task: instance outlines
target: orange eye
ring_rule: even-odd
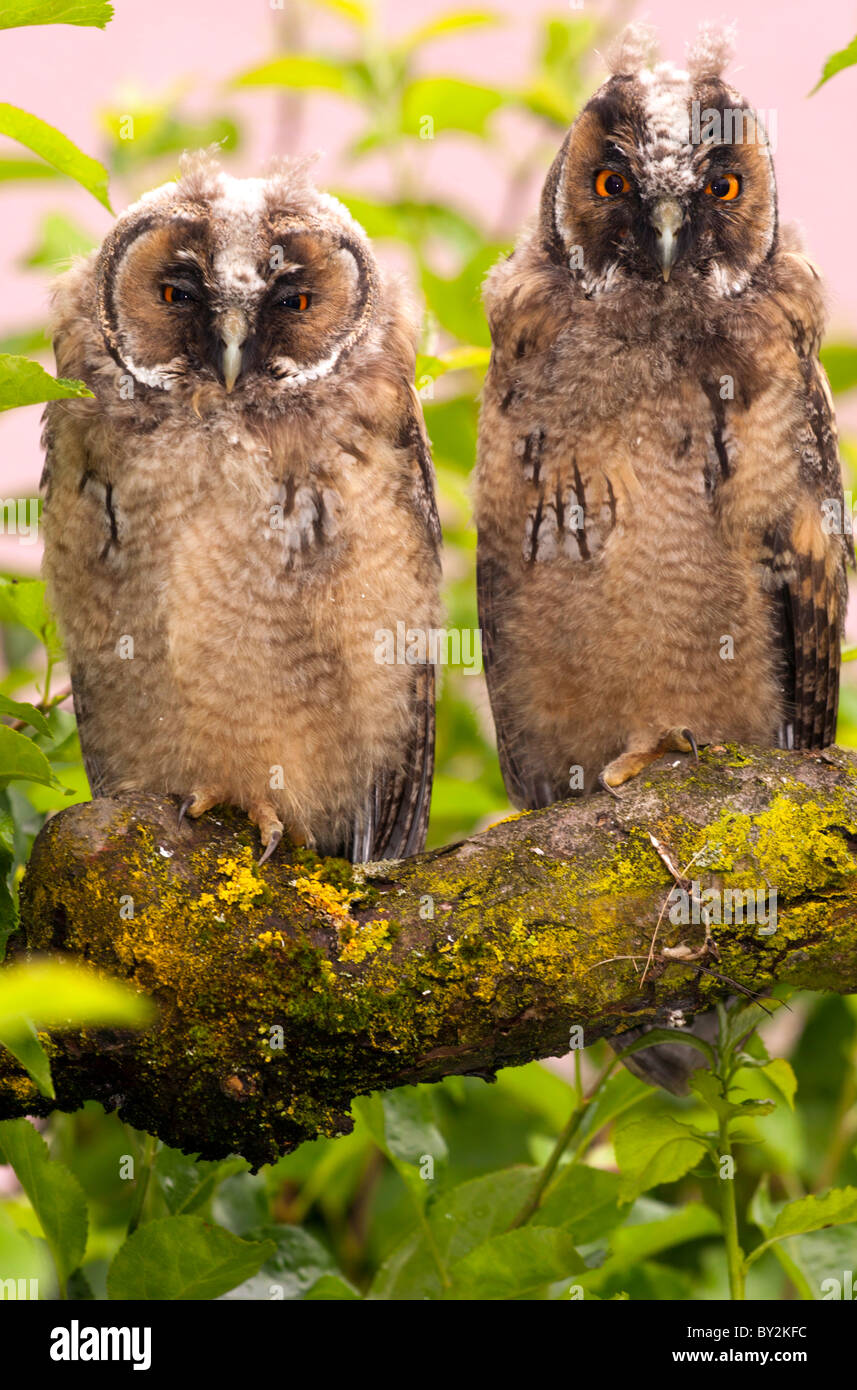
[[[280,301],[281,306],[295,311],[302,312],[309,308],[311,300],[311,295],[307,292],[297,292],[288,295]]]
[[[187,291],[171,284],[165,284],[162,288],[162,297],[165,302],[169,304],[173,304],[190,302],[194,297]]]
[[[705,189],[706,193],[722,201],[729,201],[735,199],[741,191],[741,184],[737,175],[731,173],[717,176],[710,180]]]
[[[595,181],[595,192],[602,197],[614,197],[626,193],[630,190],[630,185],[627,179],[621,174],[605,168],[597,174]]]

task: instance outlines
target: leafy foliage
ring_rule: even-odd
[[[97,27],[103,29],[113,16],[113,6],[106,0],[6,0],[0,15],[0,28],[54,24]]]
[[[857,63],[857,36],[845,48],[834,53],[825,62],[821,77],[813,90],[813,93],[826,83],[834,75]]]
[[[110,211],[110,205],[107,193],[108,174],[104,166],[81,151],[63,134],[37,117],[7,103],[0,103],[0,134],[10,137],[33,151],[59,172],[77,181]]]

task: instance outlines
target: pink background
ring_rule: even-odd
[[[284,15],[263,0],[118,0],[116,17],[104,32],[63,26],[0,32],[1,99],[26,108],[59,127],[88,153],[99,157],[104,147],[98,112],[107,107],[123,111],[129,89],[161,97],[190,76],[190,110],[234,110],[250,138],[234,169],[252,174],[278,149],[277,97],[269,92],[232,93],[224,90],[229,77],[272,56],[274,28]],[[857,336],[857,282],[853,270],[853,173],[840,132],[851,132],[857,85],[857,71],[845,72],[808,100],[825,58],[853,38],[856,14],[849,0],[800,5],[766,0],[720,9],[717,0],[651,0],[647,5],[584,0],[583,14],[649,18],[660,29],[663,55],[679,59],[701,19],[738,20],[739,41],[732,79],[752,104],[777,111],[777,164],[782,218],[799,220],[830,287],[833,337]],[[34,243],[41,213],[60,207],[101,237],[110,225],[110,214],[66,180],[40,184],[1,184],[0,334],[40,322],[47,302],[45,276],[16,264]],[[494,224],[504,199],[510,159],[536,147],[534,123],[502,114],[497,122],[498,148],[491,151],[462,135],[413,145],[420,188],[448,195]],[[506,16],[502,27],[465,31],[432,44],[423,61],[425,72],[459,75],[503,87],[520,82],[529,70],[540,15],[578,13],[540,0],[495,0],[492,6]],[[33,495],[39,477],[39,406],[0,415],[0,497]],[[316,173],[320,184],[342,185],[345,181],[336,156],[358,127],[352,107],[336,98],[312,97],[301,135],[300,149],[325,151]],[[396,36],[456,7],[467,8],[464,0],[388,0],[379,6],[381,29]],[[299,11],[310,45],[320,50],[348,45],[350,28],[334,16],[303,5]],[[38,563],[38,548],[1,539],[0,567],[31,571]],[[354,189],[383,188],[383,166],[369,162],[346,180]],[[113,183],[113,207],[119,212],[141,189]],[[534,161],[532,184],[525,192],[523,212],[532,208],[543,167]]]

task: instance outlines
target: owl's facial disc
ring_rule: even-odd
[[[236,213],[231,184],[229,212],[217,205],[150,205],[134,219],[121,219],[103,245],[98,271],[98,315],[107,346],[117,363],[143,385],[175,393],[187,384],[190,396],[201,383],[218,383],[227,394],[243,395],[265,387],[286,394],[330,375],[368,328],[375,311],[378,275],[358,228],[330,214],[323,221],[314,210],[279,211],[261,198]]]
[[[776,235],[776,193],[769,145],[752,111],[718,78],[695,79],[666,63],[653,71],[611,78],[590,101],[572,128],[545,184],[541,221],[553,259],[564,261],[589,296],[610,291],[623,276],[661,283],[702,278],[714,293],[727,296],[741,291],[773,247]]]

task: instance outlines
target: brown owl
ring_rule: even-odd
[[[578,791],[613,790],[663,753],[723,739],[801,749],[824,746],[835,736],[840,646],[850,543],[842,526],[842,486],[829,388],[817,357],[824,319],[821,281],[793,230],[779,225],[771,150],[756,114],[722,78],[732,35],[706,27],[690,50],[686,71],[666,62],[649,67],[649,35],[633,25],[615,49],[611,73],[567,134],[545,181],[539,214],[488,279],[485,298],[494,345],[481,416],[476,498],[479,597],[488,681],[506,787],[518,807],[538,807]]]
[[[383,636],[401,622],[418,631],[438,623],[439,533],[431,459],[413,382],[416,323],[397,283],[383,280],[364,233],[338,201],[312,187],[303,165],[283,165],[266,178],[235,180],[205,154],[184,159],[181,179],[150,192],[120,217],[99,251],[80,261],[57,283],[53,326],[58,371],[86,382],[95,399],[51,403],[46,410],[45,575],[68,652],[82,748],[94,796],[134,789],[176,795],[192,817],[220,803],[242,807],[260,828],[266,859],[286,829],[295,839],[355,860],[408,855],[424,844],[433,766],[434,682],[431,666],[387,663]]]

